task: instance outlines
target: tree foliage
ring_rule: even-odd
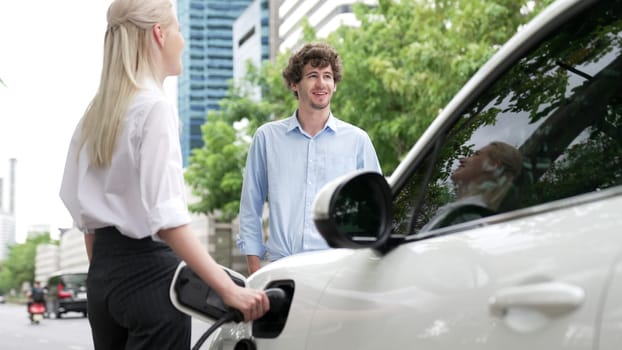
[[[436,212],[439,206],[449,202],[447,195],[453,192],[449,178],[455,159],[474,153],[474,145],[471,141],[478,133],[488,128],[487,137],[493,138],[499,133],[492,128],[501,120],[510,125],[524,125],[528,122],[533,129],[520,127],[512,129],[512,133],[518,142],[523,159],[523,169],[501,206],[503,211],[526,207],[619,185],[622,181],[622,129],[620,83],[622,57],[618,55],[622,41],[618,34],[622,31],[622,21],[619,17],[620,10],[606,4],[600,4],[593,11],[599,15],[589,15],[565,24],[555,30],[555,34],[512,64],[511,68],[489,85],[465,111],[448,133],[443,146],[428,164],[436,164],[425,187],[421,186],[427,173],[425,168],[421,167],[399,193],[394,205],[396,232],[407,233],[414,232],[405,226],[413,221],[415,229],[424,226]],[[588,75],[583,67],[591,67]],[[424,197],[419,195],[425,189]]]
[[[23,282],[32,282],[34,278],[35,270],[36,247],[40,244],[47,244],[51,243],[58,244],[58,242],[51,239],[49,233],[45,233],[27,239],[25,243],[9,246],[8,254],[8,258],[2,262],[0,269],[0,291],[7,291],[11,289],[19,290]]]
[[[344,80],[333,100],[333,109],[340,118],[358,125],[367,131],[375,145],[385,173],[390,174],[398,163],[439,112],[485,61],[510,37],[514,34],[519,26],[527,22],[546,2],[539,1],[532,12],[527,11],[520,1],[507,0],[487,1],[472,0],[420,1],[399,1],[381,0],[377,9],[358,6],[355,11],[362,24],[359,28],[343,27],[329,38],[344,60]]]
[[[355,6],[355,14],[362,24],[358,27],[342,27],[325,39],[339,51],[344,64],[344,79],[340,84],[331,104],[332,111],[339,118],[359,126],[368,132],[376,148],[384,174],[389,174],[444,106],[460,88],[495,51],[525,23],[552,0],[530,1],[500,0],[491,1],[473,0],[400,1],[380,0],[378,7]],[[281,73],[291,52],[284,52],[277,56],[275,62],[265,62],[260,69],[249,68],[246,80],[231,87],[227,98],[221,101],[220,111],[211,111],[203,128],[204,147],[193,151],[185,178],[202,201],[190,206],[191,211],[205,213],[220,213],[221,219],[227,220],[237,216],[244,164],[249,140],[258,126],[268,121],[290,116],[296,108],[296,100],[284,84]],[[315,41],[315,31],[307,24],[303,24],[304,41]],[[259,87],[261,95],[259,102],[252,99],[249,87]],[[236,130],[232,125],[244,119],[247,123],[246,129]]]

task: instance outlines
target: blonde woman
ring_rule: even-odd
[[[96,349],[189,349],[191,333],[190,319],[175,309],[169,299],[169,286],[180,257],[206,282],[219,292],[227,304],[242,311],[245,321],[257,319],[269,309],[269,302],[264,292],[237,287],[214,261],[189,228],[190,219],[186,204],[179,136],[178,118],[173,107],[163,94],[163,82],[166,77],[181,74],[181,56],[184,43],[171,1],[167,0],[116,0],[108,7],[108,24],[105,35],[103,66],[98,90],[77,127],[70,143],[60,194],[77,227],[85,233],[85,244],[90,263],[87,285],[88,297],[88,313]]]
[[[522,155],[516,148],[504,142],[495,141],[480,149],[470,156],[459,159],[459,165],[450,176],[455,188],[456,200],[440,208],[432,220],[423,227],[422,231],[446,226],[478,218],[495,212],[516,178],[522,169]],[[468,206],[469,210],[457,211]]]
[[[477,151],[471,156],[459,159],[459,167],[452,173],[451,178],[456,188],[456,194],[458,199],[462,199],[475,196],[481,198],[481,204],[492,210],[497,210],[503,198],[514,180],[520,172],[522,167],[522,155],[515,147],[503,142],[495,141]]]

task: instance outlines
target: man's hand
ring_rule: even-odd
[[[252,255],[247,255],[247,261],[249,276],[251,275],[255,272],[260,268],[260,260],[258,256]]]

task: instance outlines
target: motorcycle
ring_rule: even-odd
[[[45,310],[45,306],[44,302],[40,302],[34,301],[30,303],[28,307],[29,317],[32,324],[39,324],[42,319],[44,318]]]

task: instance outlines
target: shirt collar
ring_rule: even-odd
[[[287,121],[287,132],[289,132],[296,129],[296,127],[299,131],[303,131],[302,127],[299,122],[297,118],[297,114],[298,110],[297,109]],[[323,130],[329,129],[333,131],[333,132],[337,132],[337,126],[336,119],[333,115],[332,112],[329,112],[329,116],[327,121]]]

